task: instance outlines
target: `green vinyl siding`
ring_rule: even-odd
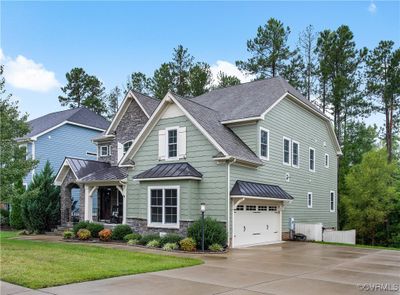
[[[289,99],[285,98],[266,114],[265,120],[259,121],[250,132],[257,138],[256,153],[259,154],[259,140],[258,136],[260,127],[268,129],[270,133],[269,156],[269,161],[264,161],[265,165],[255,169],[232,164],[230,183],[232,188],[236,180],[252,181],[280,186],[295,198],[291,203],[286,205],[283,211],[283,231],[288,231],[288,217],[294,217],[296,222],[316,223],[321,222],[326,226],[337,226],[336,210],[330,213],[330,191],[335,191],[337,198],[337,158],[333,140],[330,136],[327,123]],[[283,136],[299,143],[299,168],[283,165]],[[309,172],[309,147],[315,148],[315,172]],[[313,208],[307,208],[307,192],[313,192]],[[329,154],[330,161],[328,169],[324,165],[325,153]],[[289,183],[285,179],[286,173],[290,175]]]
[[[216,218],[221,221],[226,221],[227,203],[227,168],[226,164],[219,164],[212,159],[218,152],[215,148],[206,138],[190,121],[186,116],[178,116],[180,117],[160,119],[134,157],[135,169],[129,172],[127,208],[127,218],[140,218],[147,219],[148,186],[180,185],[180,220],[196,220],[200,215],[200,203],[205,201],[207,208],[207,215]],[[131,180],[133,176],[153,167],[160,163],[173,163],[176,162],[187,162],[204,175],[202,181],[190,180],[185,180],[140,182]],[[186,127],[186,159],[174,161],[162,161],[158,160],[158,134],[160,130],[175,126]]]
[[[257,133],[253,132],[256,127],[256,124],[248,124],[250,125],[236,126],[230,126],[230,129],[254,152],[256,153],[257,151]]]

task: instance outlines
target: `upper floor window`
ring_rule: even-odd
[[[330,212],[335,212],[336,202],[335,197],[335,193],[336,192],[332,191],[330,193]]]
[[[269,158],[269,131],[265,129],[261,128],[260,131],[260,154],[261,158],[268,160]]]
[[[299,166],[299,143],[295,141],[292,141],[292,166],[298,168]]]
[[[176,129],[169,129],[167,135],[167,157],[170,158],[175,158],[177,157],[178,141],[178,130]]]
[[[313,172],[315,172],[315,149],[310,147],[309,150],[309,170]]]
[[[312,208],[313,204],[313,200],[312,199],[313,195],[312,192],[308,192],[307,195],[307,206],[308,208]]]
[[[103,156],[108,156],[109,154],[109,146],[107,145],[102,145],[104,146],[100,146],[100,156],[105,157]]]
[[[325,154],[324,162],[325,168],[329,168],[329,154]]]
[[[123,154],[125,155],[127,151],[128,151],[131,146],[133,142],[132,140],[130,141],[128,141],[124,143],[123,148]]]
[[[290,145],[290,140],[291,139],[283,137],[283,163],[287,165],[290,165],[291,158],[290,156],[291,152]]]

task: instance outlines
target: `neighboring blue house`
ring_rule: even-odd
[[[32,180],[34,174],[40,172],[48,159],[56,174],[65,157],[75,157],[87,159],[96,159],[97,155],[97,147],[91,142],[92,138],[97,137],[108,128],[109,122],[103,117],[88,109],[82,107],[58,112],[51,113],[28,122],[30,126],[31,130],[25,137],[18,139],[22,147],[25,146],[27,150],[27,156],[40,161],[38,166],[29,173],[24,179],[23,183],[27,187]]]

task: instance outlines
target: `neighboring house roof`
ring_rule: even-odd
[[[106,119],[92,111],[86,108],[82,107],[79,108],[71,109],[63,111],[51,113],[27,122],[30,125],[31,131],[22,138],[23,139],[33,138],[53,129],[63,124],[68,123],[86,127],[102,131],[108,128],[109,123]]]
[[[203,175],[192,166],[188,163],[166,163],[164,164],[159,164],[154,167],[143,172],[133,177],[133,179],[148,179],[169,178],[192,178],[201,179]]]
[[[231,196],[245,196],[256,197],[276,199],[285,200],[293,200],[293,197],[286,192],[280,187],[276,185],[271,185],[259,183],[245,181],[237,180],[230,193]]]
[[[273,78],[258,80],[242,84],[214,90],[193,98],[191,100],[213,109],[221,114],[221,121],[237,120],[246,118],[259,117],[276,102],[286,94],[289,93],[293,95],[313,109],[323,115],[323,113],[317,108],[285,80],[280,77],[275,77]]]
[[[121,167],[111,166],[100,170],[98,170],[91,173],[80,179],[80,182],[103,181],[110,181],[121,180],[125,179],[128,175],[127,169]]]

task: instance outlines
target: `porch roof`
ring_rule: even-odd
[[[285,200],[293,200],[293,197],[285,191],[279,186],[245,181],[237,180],[230,193],[231,197],[254,197],[270,199]]]
[[[167,179],[176,178],[181,178],[201,179],[203,175],[192,166],[188,163],[165,163],[163,164],[159,164],[154,167],[143,172],[133,177],[133,179],[143,180],[146,179],[158,179],[163,178]]]
[[[127,178],[128,173],[126,168],[114,166],[110,166],[100,170],[95,171],[85,176],[80,179],[80,182],[85,182],[104,181],[118,181]]]

